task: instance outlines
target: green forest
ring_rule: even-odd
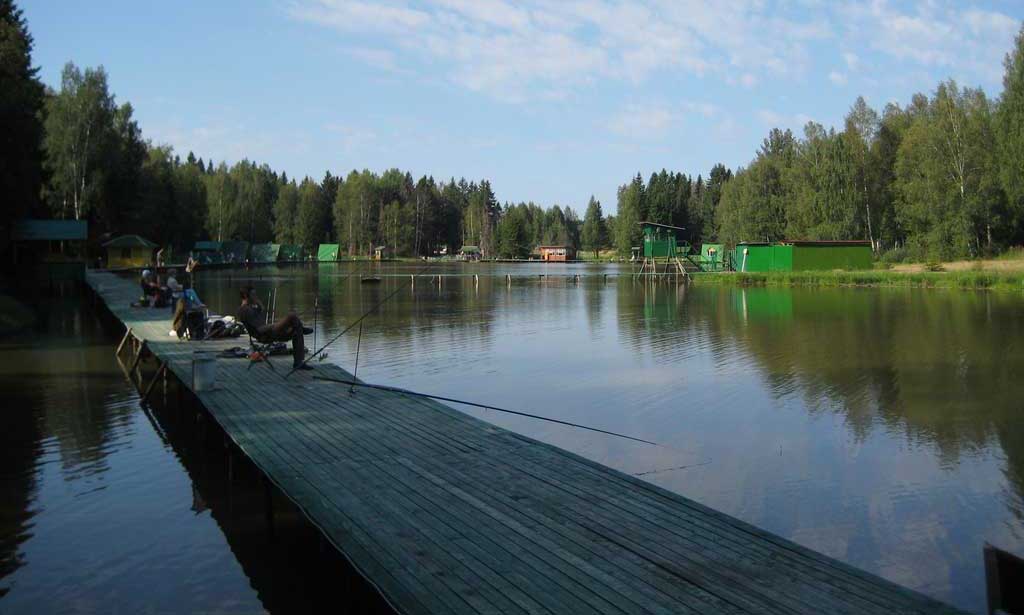
[[[1020,34],[1005,61],[1004,91],[992,101],[981,91],[946,81],[929,94],[916,94],[906,106],[889,104],[879,113],[859,97],[851,106],[841,130],[809,122],[798,137],[789,130],[771,129],[748,166],[732,170],[718,163],[705,175],[662,170],[645,178],[639,173],[617,190],[616,215],[606,215],[592,195],[581,218],[573,206],[499,202],[489,180],[437,179],[396,169],[377,173],[366,170],[297,179],[255,161],[217,162],[189,152],[185,156],[145,139],[129,102],[118,103],[103,69],[65,65],[58,90],[44,87],[32,62],[32,40],[27,23],[12,0],[0,0],[0,110],[5,138],[0,144],[0,183],[7,209],[2,226],[25,216],[88,220],[92,238],[133,232],[180,251],[203,239],[303,244],[309,248],[323,242],[338,243],[349,256],[370,255],[375,246],[385,245],[401,256],[427,256],[477,244],[485,257],[525,258],[539,245],[569,245],[588,254],[611,248],[623,256],[640,241],[638,221],[647,220],[686,228],[682,237],[692,243],[808,239],[869,239],[882,259],[946,259],[992,255],[1024,241],[1024,38]]]

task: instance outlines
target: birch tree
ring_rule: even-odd
[[[106,73],[102,67],[82,71],[71,62],[63,68],[60,90],[48,100],[44,143],[45,163],[50,176],[48,199],[55,215],[64,218],[82,219],[95,204],[106,173],[99,161],[106,157],[112,144],[113,122],[115,111],[114,100],[108,89]]]

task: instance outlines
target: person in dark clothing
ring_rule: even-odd
[[[291,314],[271,324],[267,324],[265,311],[252,286],[244,286],[240,292],[242,301],[238,314],[238,318],[252,335],[260,340],[291,341],[293,348],[293,366],[297,369],[313,369],[302,363],[305,358],[304,335],[312,333],[312,329],[304,326],[299,318],[295,314]]]

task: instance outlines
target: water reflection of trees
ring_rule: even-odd
[[[754,368],[776,398],[796,394],[811,413],[840,412],[853,436],[861,441],[876,429],[903,434],[911,444],[931,446],[947,468],[997,442],[1006,455],[1006,476],[1017,493],[1011,506],[1022,519],[1020,500],[1024,492],[1024,434],[1017,428],[1024,385],[1021,348],[1024,332],[1020,297],[1013,294],[881,289],[843,289],[717,288],[693,286],[683,295],[670,284],[619,293],[620,335],[639,352],[672,359],[692,360],[686,349],[711,352],[708,361],[731,353],[713,351],[734,346],[754,360]]]
[[[59,294],[40,304],[48,308],[37,315],[39,319],[36,330],[24,340],[5,343],[0,356],[0,387],[5,393],[5,411],[4,427],[0,435],[0,580],[26,563],[19,552],[20,545],[31,536],[38,476],[42,464],[51,456],[59,460],[65,481],[74,481],[104,473],[108,468],[107,455],[117,436],[117,429],[126,423],[131,413],[131,405],[124,402],[125,380],[115,369],[109,341],[101,332],[94,312],[80,308],[80,296]]]

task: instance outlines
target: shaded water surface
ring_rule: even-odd
[[[114,356],[115,332],[79,290],[65,289],[55,297],[38,297],[40,324],[33,333],[0,342],[0,390],[3,394],[0,440],[0,613],[203,613],[312,612],[329,603],[334,611],[358,604],[351,612],[371,612],[378,608],[332,550],[322,548],[316,532],[280,499],[274,501],[274,533],[269,533],[265,491],[256,468],[236,461],[230,484],[223,438],[187,404],[163,404],[160,385],[153,406],[143,410],[138,395]],[[168,395],[177,398],[172,382]]]
[[[358,371],[367,380],[532,412],[658,441],[654,447],[466,406],[461,410],[623,470],[908,587],[974,611],[984,609],[983,542],[1024,551],[1024,435],[1024,297],[1015,294],[877,289],[754,289],[638,283],[615,267],[560,265],[434,265],[364,322]],[[35,350],[12,343],[0,350],[0,377],[18,401],[5,433],[0,550],[0,611],[67,595],[87,606],[161,604],[161,596],[187,590],[187,601],[167,608],[182,611],[196,605],[215,610],[275,609],[332,584],[306,576],[302,590],[285,591],[256,565],[269,559],[257,505],[213,506],[212,514],[193,512],[193,483],[202,466],[186,445],[162,439],[175,420],[147,417],[111,356],[112,339],[98,332],[93,318],[68,307]],[[278,313],[293,309],[315,324],[320,345],[421,269],[416,265],[322,265],[318,267],[203,272],[197,283],[204,300],[222,311],[233,312],[239,285],[252,282],[267,300],[276,291]],[[358,336],[354,330],[329,348],[327,360],[353,370]],[[317,549],[299,545],[282,559],[313,560]],[[248,534],[225,521],[237,514],[255,516]],[[151,588],[145,595],[123,594],[128,582]],[[381,275],[377,284],[358,282],[361,275]],[[303,533],[296,529],[296,544],[313,543]],[[206,492],[226,491],[222,479]],[[249,499],[260,499],[255,477]]]

